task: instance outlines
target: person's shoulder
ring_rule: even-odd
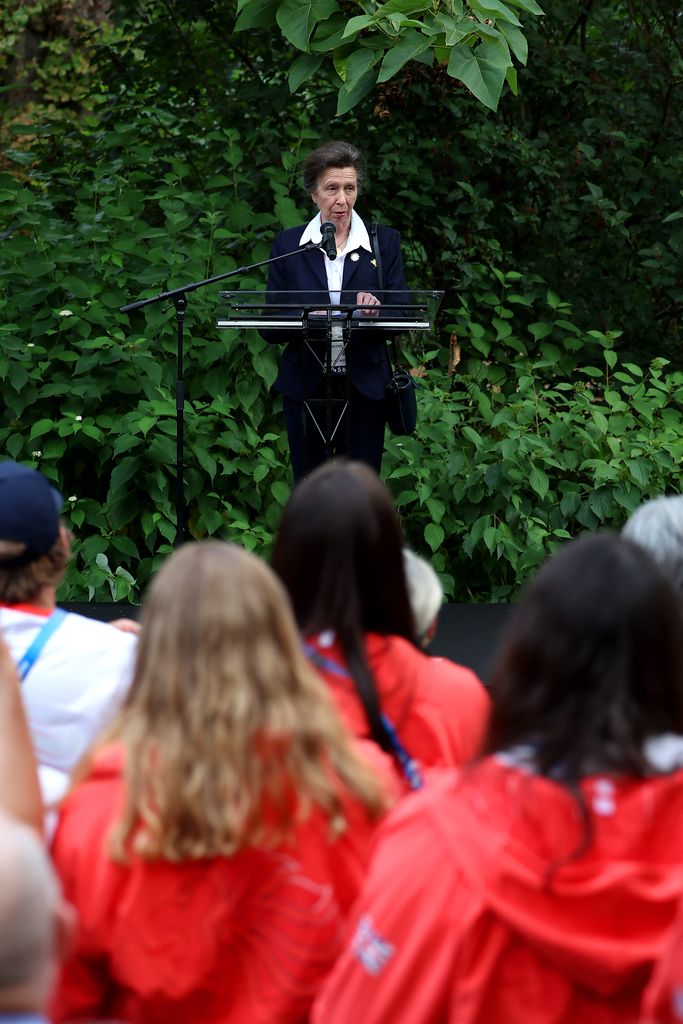
[[[422,678],[440,686],[454,686],[461,690],[465,688],[478,691],[482,689],[483,685],[475,673],[471,669],[445,658],[432,656],[402,637],[393,635],[382,639],[387,643],[391,659],[397,659],[400,664],[408,665]]]
[[[465,689],[479,692],[484,689],[483,684],[473,670],[467,667],[443,657],[431,656],[425,653],[424,669],[430,678],[444,685],[457,686],[460,690]]]
[[[484,685],[472,670],[447,659],[425,655],[415,676],[417,681],[416,696],[423,709],[423,713],[432,721],[435,708],[441,717],[442,724],[455,744],[457,763],[465,763],[478,751],[484,736],[491,708],[490,697]]]
[[[461,783],[461,772],[454,768],[435,768],[425,771],[425,783],[422,789],[405,794],[381,824],[375,846],[387,845],[400,851],[406,851],[410,848],[420,851],[420,860],[424,857],[438,861],[442,860],[444,848],[450,847],[447,836],[448,826],[457,810]]]
[[[94,648],[125,652],[132,652],[136,646],[137,638],[134,634],[117,629],[109,623],[73,612],[66,612],[64,623],[65,633],[73,637],[77,637],[82,644],[86,644],[90,649]]]
[[[408,657],[412,655],[415,665],[416,672],[419,672],[422,681],[438,687],[452,688],[460,693],[466,690],[479,692],[484,690],[483,684],[475,672],[463,665],[457,663],[446,657],[437,657],[424,650],[415,648],[410,642],[394,636],[394,641],[404,644],[404,648],[400,648],[400,657]]]

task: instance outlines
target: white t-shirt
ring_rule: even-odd
[[[63,795],[71,771],[96,738],[112,721],[120,707],[130,684],[137,638],[107,624],[70,612],[47,640],[20,686],[38,764],[44,801],[49,804]],[[0,607],[0,626],[16,663],[22,658],[48,617],[47,612],[24,605],[21,609]]]

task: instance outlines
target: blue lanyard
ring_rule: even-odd
[[[31,1013],[24,1013],[18,1012],[16,1013],[0,1014],[0,1024],[48,1024],[47,1018]]]
[[[45,622],[24,654],[18,662],[17,667],[20,679],[23,682],[41,652],[47,641],[65,619],[67,614],[63,609],[56,609]]]
[[[396,728],[388,717],[382,711],[380,718],[387,734],[394,755],[399,764],[410,789],[415,790],[422,788],[424,782],[422,773],[418,763],[409,753],[400,740]],[[325,656],[314,646],[309,643],[304,643],[305,652],[313,664],[320,669],[341,678],[351,679],[350,673],[343,667],[332,659]]]

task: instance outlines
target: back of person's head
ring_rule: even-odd
[[[640,505],[632,514],[623,527],[622,535],[646,548],[665,572],[670,576],[679,592],[683,595],[683,494],[655,498]]]
[[[31,829],[0,813],[0,1013],[11,1010],[37,1013],[43,1009],[50,994],[59,955],[59,918],[61,910],[60,889],[43,845]]]
[[[341,637],[355,630],[401,635],[413,641],[414,627],[403,563],[403,536],[390,493],[373,470],[362,463],[339,459],[326,462],[298,484],[285,508],[276,536],[271,563],[290,595],[298,624],[305,634],[333,628]]]
[[[434,638],[439,612],[443,602],[443,590],[438,576],[429,562],[408,548],[404,548],[403,555],[409,597],[418,638],[424,646]]]
[[[68,535],[60,526],[59,512],[63,502],[62,496],[49,482],[43,474],[21,464],[8,460],[0,464],[0,601],[10,604],[28,602],[35,598],[44,586],[56,587],[61,579],[70,554]]]
[[[416,644],[413,615],[408,595],[403,560],[403,536],[390,493],[373,470],[361,463],[339,458],[325,463],[297,484],[285,508],[273,548],[272,565],[288,591],[300,629],[308,637],[325,630],[333,630],[341,646],[373,738],[388,753],[393,748],[382,718],[376,688],[365,657],[365,632],[400,636]]]
[[[647,740],[665,733],[683,733],[683,618],[675,590],[647,552],[633,542],[605,533],[581,538],[566,545],[538,572],[512,613],[491,681],[493,708],[486,748],[489,753],[529,745],[539,771],[570,783],[599,770],[642,776],[650,770],[643,747]]]
[[[340,796],[330,778],[330,766],[373,811],[380,808],[379,786],[352,753],[344,730],[324,688],[304,657],[286,593],[272,571],[255,556],[234,545],[214,541],[186,544],[172,555],[154,579],[144,603],[141,634],[132,685],[117,729],[127,752],[127,798],[123,822],[115,835],[113,850],[119,858],[140,817],[146,826],[135,837],[136,852],[173,860],[233,853],[244,846],[274,841],[293,827],[298,807],[305,813],[314,803],[325,811],[334,827],[343,828]]]

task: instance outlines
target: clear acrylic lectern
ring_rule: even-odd
[[[354,347],[377,338],[377,332],[389,342],[402,332],[425,332],[431,329],[444,292],[435,290],[373,292],[380,305],[359,305],[356,291],[345,290],[340,293],[340,303],[331,303],[329,291],[273,292],[236,290],[219,292],[218,329],[255,329],[270,343],[293,343],[301,346],[302,356],[301,367],[302,381],[308,381],[312,367],[325,384],[322,396],[303,400],[307,420],[322,440],[328,457],[332,454],[333,441],[341,427],[349,428],[350,373],[345,371],[353,359]]]

